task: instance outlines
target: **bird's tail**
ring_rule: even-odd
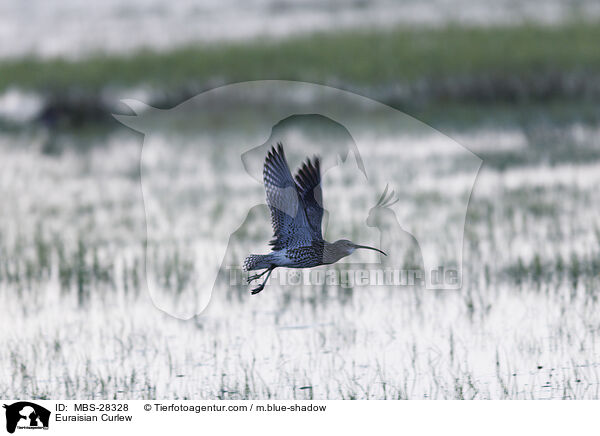
[[[244,264],[244,269],[247,271],[270,268],[272,265],[272,256],[269,254],[265,255],[261,255],[251,254],[245,259]]]

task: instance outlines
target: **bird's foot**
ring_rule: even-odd
[[[256,288],[252,290],[251,289],[251,294],[253,295],[257,294],[263,290],[264,288],[264,283],[262,284]]]
[[[250,282],[257,279],[261,277],[261,275],[257,274],[250,276],[247,278],[247,283],[251,283]]]

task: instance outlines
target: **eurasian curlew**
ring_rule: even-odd
[[[277,147],[272,147],[266,158],[263,171],[263,177],[267,199],[267,203],[270,208],[274,238],[270,243],[273,251],[265,255],[250,254],[245,260],[244,267],[247,271],[266,269],[262,273],[253,275],[248,278],[248,283],[261,277],[267,275],[259,286],[252,290],[252,294],[256,294],[263,290],[266,282],[274,269],[278,267],[297,268],[308,268],[334,263],[351,254],[358,248],[374,250],[386,255],[383,251],[376,248],[356,244],[348,240],[340,240],[330,243],[323,239],[321,227],[323,214],[320,166],[319,158],[308,159],[299,170],[294,180],[286,160],[282,144],[278,142]]]

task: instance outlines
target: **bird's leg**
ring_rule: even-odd
[[[266,269],[266,270],[259,274],[255,274],[251,276],[248,277],[247,282],[248,283],[261,277],[269,271],[269,269]]]
[[[262,291],[263,290],[268,279],[275,267],[271,267],[266,271],[267,275],[261,284],[250,292],[252,293],[250,294],[254,295]]]

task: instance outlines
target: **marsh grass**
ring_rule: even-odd
[[[247,288],[219,283],[205,312],[189,321],[178,320],[159,310],[150,299],[146,282],[145,248],[157,269],[149,271],[168,297],[181,300],[197,265],[187,250],[167,249],[147,234],[139,183],[139,142],[119,135],[103,146],[49,155],[19,136],[4,136],[2,147],[4,178],[0,187],[6,206],[0,212],[0,302],[4,314],[0,321],[0,396],[7,398],[98,398],[325,399],[481,399],[598,398],[600,386],[597,354],[600,320],[597,294],[600,269],[599,224],[592,204],[598,204],[598,158],[557,160],[572,143],[592,154],[595,129],[584,129],[582,135],[568,125],[547,149],[540,146],[535,135],[522,134],[524,162],[497,164],[491,156],[484,165],[471,200],[466,231],[463,290],[439,292],[352,286],[279,287],[275,282],[256,297],[250,297]],[[431,212],[454,207],[443,182],[433,191],[409,183],[400,204],[414,209],[415,218],[439,232]],[[210,210],[211,219],[225,220],[218,201],[198,184],[198,195],[185,190],[184,218],[198,219],[199,210]],[[350,185],[328,186],[326,201],[335,202],[340,188],[359,197],[386,184],[375,176],[365,188],[345,173],[331,180]],[[424,155],[422,171],[448,183],[461,175],[461,161],[442,162]],[[507,131],[495,131],[491,138],[466,131],[461,134],[485,155]],[[261,228],[260,213],[250,228],[237,234],[243,240],[266,241],[270,233],[267,219]],[[233,180],[214,196],[244,203],[247,188]],[[334,216],[335,222],[361,241],[364,229],[342,214]],[[202,177],[228,174],[227,158],[209,155],[215,162]],[[175,158],[161,164],[176,172],[182,161]],[[239,247],[232,247],[231,259],[245,255]],[[198,167],[207,154],[198,154]],[[390,156],[381,155],[382,166]]]
[[[125,55],[94,54],[79,60],[26,58],[5,60],[0,64],[0,91],[15,88],[35,91],[43,95],[48,104],[43,119],[56,119],[68,115],[70,124],[80,125],[90,119],[107,120],[106,114],[110,109],[125,110],[112,101],[116,90],[144,89],[153,90],[152,104],[169,107],[207,89],[234,82],[270,79],[305,81],[336,86],[362,93],[406,109],[421,110],[423,102],[436,101],[427,111],[452,102],[523,103],[534,101],[549,104],[557,100],[574,99],[588,103],[598,96],[598,74],[600,62],[597,46],[600,35],[598,23],[585,20],[575,20],[552,26],[527,23],[514,26],[470,27],[451,25],[437,29],[404,27],[382,30],[349,30],[290,37],[276,42],[260,39],[244,43],[200,44],[160,52],[144,50]]]

